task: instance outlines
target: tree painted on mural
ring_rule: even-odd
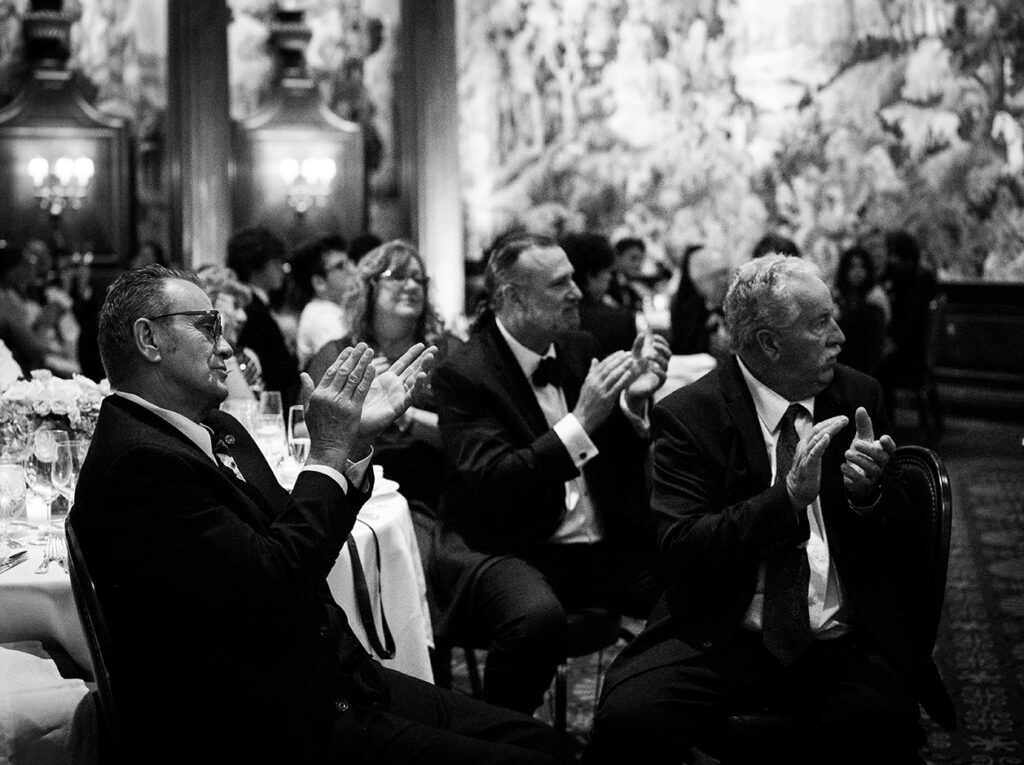
[[[886,228],[907,227],[920,236],[936,267],[948,275],[1024,279],[1021,98],[1024,4],[1011,0],[786,0],[765,9],[754,0],[692,0],[669,3],[616,0],[503,0],[482,5],[461,2],[462,152],[470,254],[495,232],[515,221],[558,230],[575,227],[639,233],[672,255],[696,240],[724,249],[740,260],[766,227],[792,234],[810,256],[830,271],[841,249],[859,238],[871,244]]]

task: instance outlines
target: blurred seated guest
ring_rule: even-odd
[[[926,361],[925,354],[930,303],[938,295],[939,289],[934,274],[921,266],[921,254],[917,242],[908,231],[898,230],[889,232],[884,236],[887,260],[885,277],[891,308],[887,351],[879,364],[878,377],[886,393],[889,406],[892,412],[894,388],[899,386],[919,384],[925,372]]]
[[[550,762],[551,730],[536,720],[514,715],[381,667],[360,645],[325,581],[372,488],[371,441],[403,412],[431,361],[431,350],[416,346],[388,371],[375,375],[371,350],[362,344],[344,351],[317,387],[305,376],[302,392],[311,442],[309,456],[290,493],[283,489],[251,436],[235,418],[217,408],[227,395],[224,363],[233,351],[222,335],[222,320],[194,274],[153,265],[122,274],[109,288],[100,318],[100,348],[114,393],[104,400],[68,520],[89,566],[117,656],[116,699],[128,763],[407,763]]]
[[[235,232],[229,239],[226,265],[237,274],[241,282],[251,289],[253,298],[246,307],[246,322],[239,336],[239,342],[245,347],[252,349],[261,362],[263,380],[266,390],[281,392],[284,409],[298,402],[299,372],[297,360],[286,342],[285,337],[271,309],[270,294],[280,290],[284,284],[287,253],[284,243],[267,228],[253,227]]]
[[[245,308],[252,299],[252,292],[237,279],[236,274],[228,267],[217,265],[205,265],[197,273],[214,308],[221,312],[224,338],[233,349],[233,355],[224,362],[227,368],[226,384],[229,398],[256,399],[263,390],[262,368],[259,358],[252,349],[242,346],[239,341],[239,335],[246,322]]]
[[[372,250],[363,257],[356,268],[365,298],[365,308],[348,336],[329,342],[314,355],[305,370],[318,382],[342,349],[359,341],[366,343],[378,353],[373,362],[378,369],[385,369],[417,342],[436,347],[438,360],[443,359],[462,343],[444,330],[441,320],[431,305],[424,264],[415,247],[404,240],[394,240]],[[435,401],[428,378],[418,389],[405,413],[381,433],[374,443],[374,459],[382,466],[387,477],[398,482],[404,496],[432,516],[436,513],[444,471]]]
[[[751,258],[757,258],[771,253],[797,257],[801,257],[800,249],[794,241],[782,235],[775,232],[768,232],[756,243],[752,251]]]
[[[886,325],[885,314],[878,302],[874,262],[869,252],[860,247],[853,247],[843,252],[840,258],[835,279],[836,304],[839,312],[839,325],[846,339],[839,357],[839,361],[872,376],[876,376],[886,343]]]
[[[665,381],[669,351],[664,337],[639,338],[630,351],[616,351],[600,360],[600,349],[593,335],[578,331],[580,290],[572,280],[573,266],[555,241],[526,233],[501,237],[490,250],[485,277],[488,300],[466,345],[436,367],[432,380],[437,399],[443,447],[449,469],[441,499],[442,531],[437,549],[438,601],[444,613],[437,631],[464,630],[488,648],[484,682],[485,700],[531,714],[540,703],[566,650],[567,611],[601,606],[644,619],[661,590],[651,564],[654,552],[645,469],[648,445],[645,415],[653,394]]]
[[[46,338],[53,333],[64,307],[56,303],[49,303],[44,306],[33,300],[30,296],[36,286],[34,263],[26,258],[21,249],[10,245],[6,240],[0,240],[0,338],[8,347],[17,363],[25,370],[49,369],[50,348]]]
[[[383,243],[381,238],[372,233],[366,232],[354,238],[350,244],[348,252],[349,256],[353,263],[359,263],[363,256]]]
[[[902,472],[887,467],[894,448],[878,382],[835,361],[844,338],[835,320],[831,293],[811,262],[770,254],[742,265],[733,279],[725,301],[725,320],[736,354],[696,382],[664,397],[651,413],[654,439],[652,504],[658,528],[660,561],[667,593],[640,636],[621,652],[608,672],[584,763],[680,763],[692,745],[705,749],[721,735],[727,716],[750,709],[786,707],[809,717],[801,735],[787,738],[792,762],[843,765],[922,763],[918,751],[924,742],[918,701],[938,723],[949,726],[955,721],[954,709],[927,646],[918,639],[910,606],[916,588],[919,509],[910,504]]]
[[[297,359],[300,368],[304,368],[320,348],[330,341],[350,335],[355,318],[361,309],[361,285],[353,263],[347,255],[347,242],[341,236],[326,236],[305,244],[294,252],[291,260],[292,278],[299,289],[309,297],[299,316],[296,339]]]
[[[597,338],[602,357],[616,350],[630,350],[637,335],[635,314],[628,309],[606,302],[615,259],[614,250],[606,237],[598,233],[567,234],[559,242],[573,267],[573,278],[580,290],[581,296],[578,306],[580,318],[580,328]]]
[[[679,283],[671,305],[671,337],[670,346],[673,354],[682,355],[708,353],[720,360],[729,355],[728,339],[724,329],[722,314],[722,306],[732,269],[728,260],[720,251],[697,245],[690,248],[684,256],[679,267],[680,274]]]
[[[638,313],[644,311],[644,300],[647,290],[642,280],[646,253],[646,245],[642,239],[634,237],[625,237],[615,242],[615,261],[609,286],[608,293],[614,304]]]

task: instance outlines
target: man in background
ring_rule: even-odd
[[[437,399],[442,442],[449,468],[441,499],[442,533],[438,553],[442,635],[452,626],[469,633],[473,642],[489,647],[483,688],[486,701],[531,714],[537,708],[566,650],[567,611],[602,606],[644,619],[661,589],[649,565],[653,554],[645,465],[648,446],[646,414],[652,394],[664,383],[669,353],[664,338],[640,336],[629,351],[617,351],[602,358],[594,337],[578,331],[580,291],[573,280],[573,268],[563,250],[550,240],[525,233],[500,239],[490,251],[485,274],[488,302],[465,346],[435,369],[431,382]]]
[[[328,342],[344,337],[350,333],[361,309],[361,281],[346,251],[347,243],[338,235],[319,238],[297,249],[291,259],[292,276],[296,284],[309,298],[303,307],[299,318],[296,339],[297,360],[300,368],[304,369],[311,358]]]
[[[238,231],[228,240],[227,266],[234,270],[240,280],[252,290],[253,298],[246,307],[246,321],[238,339],[240,344],[251,349],[261,361],[263,381],[267,390],[281,391],[284,410],[298,401],[299,385],[299,371],[296,356],[291,350],[272,311],[271,296],[284,286],[287,250],[283,242],[269,230],[263,227],[253,227]]]

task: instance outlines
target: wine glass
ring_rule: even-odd
[[[31,449],[25,463],[28,484],[30,491],[43,507],[35,522],[42,522],[42,530],[29,539],[31,545],[45,545],[50,519],[51,507],[58,494],[58,490],[53,483],[51,473],[51,466],[55,458],[58,444],[69,442],[69,434],[64,430],[44,425],[37,429],[33,435]],[[37,504],[30,502],[27,510]]]
[[[228,398],[221,404],[220,409],[234,416],[247,430],[251,432],[253,428],[253,418],[256,413],[258,404],[256,400],[252,398]]]
[[[252,434],[254,439],[260,448],[271,467],[275,469],[279,466],[288,452],[288,446],[284,422],[281,414],[269,415],[257,414],[254,419]]]
[[[25,499],[27,486],[24,466],[16,463],[0,463],[0,543],[4,543],[11,548],[22,547],[21,543],[9,536],[8,525]]]
[[[300,405],[294,405],[289,408],[288,419],[287,436],[290,453],[293,460],[300,465],[304,464],[308,456],[310,447],[310,439],[309,432],[304,419],[304,407]]]
[[[67,511],[55,518],[52,509],[50,515],[50,526],[63,524],[66,514],[71,511],[74,503],[74,495],[82,462],[88,450],[89,442],[82,440],[73,440],[68,442],[58,443],[54,459],[51,465],[51,477],[54,485],[60,494],[66,500]]]

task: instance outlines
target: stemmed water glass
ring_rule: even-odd
[[[43,517],[44,525],[42,531],[29,539],[29,543],[35,545],[45,544],[50,521],[51,507],[58,494],[51,475],[51,467],[55,457],[58,444],[69,442],[69,434],[61,429],[48,427],[44,425],[36,430],[33,436],[30,452],[26,460],[26,471],[30,492],[41,500],[44,510]]]
[[[275,391],[264,391],[261,395],[256,414],[252,418],[252,435],[272,468],[277,469],[288,452],[288,444],[283,416],[281,394]]]
[[[66,500],[68,513],[72,509],[74,502],[74,495],[81,466],[89,447],[89,442],[84,440],[73,440],[57,444],[55,456],[51,466],[51,476],[53,484],[57,490]],[[56,519],[51,510],[50,519],[51,526],[63,524],[66,514]]]
[[[26,476],[24,467],[20,464],[14,463],[0,463],[0,543],[4,543],[10,548],[21,547],[21,543],[9,536],[8,526],[20,506],[24,502],[26,494]]]
[[[290,453],[293,460],[300,465],[304,464],[308,456],[310,447],[310,439],[309,432],[304,419],[304,407],[300,405],[294,405],[289,408],[288,419],[287,436]]]

